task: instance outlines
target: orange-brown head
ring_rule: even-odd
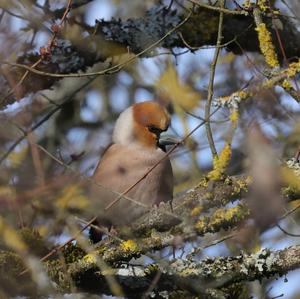
[[[113,136],[113,140],[115,143],[128,144],[135,142],[137,142],[144,146],[149,147],[156,148],[158,145],[160,134],[168,129],[170,122],[170,117],[167,111],[164,107],[157,103],[152,101],[147,101],[145,102],[137,103],[122,112],[117,121],[116,124]]]

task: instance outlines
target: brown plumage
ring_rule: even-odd
[[[165,156],[165,153],[159,144],[160,133],[167,130],[170,123],[170,118],[165,108],[154,102],[150,101],[135,104],[121,113],[116,123],[113,134],[113,143],[105,152],[98,166],[95,171],[93,178],[97,183],[105,187],[105,189],[95,185],[91,187],[92,191],[91,196],[94,203],[93,209],[101,224],[105,223],[109,223],[114,226],[126,225],[131,223],[148,209],[122,198],[107,210],[105,208],[119,196],[111,190],[121,193],[134,184],[154,165]],[[170,159],[167,157],[159,164],[140,182],[126,194],[126,196],[149,207],[172,200],[173,194],[173,174]]]

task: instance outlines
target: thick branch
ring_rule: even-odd
[[[86,68],[115,55],[130,52],[137,54],[159,40],[182,21],[186,17],[184,13],[168,9],[162,6],[158,5],[153,7],[141,18],[129,19],[124,21],[113,19],[109,21],[99,20],[94,27],[88,28],[91,34],[87,37],[71,40],[65,40],[63,34],[58,41],[56,47],[51,55],[50,60],[44,61],[37,67],[38,70],[58,74],[68,74],[86,70]],[[170,49],[177,47],[184,48],[188,46],[191,49],[215,44],[217,37],[219,12],[214,10],[201,7],[196,9],[188,21],[175,32],[168,36],[158,45]],[[240,55],[244,51],[252,51],[259,52],[259,45],[252,15],[236,14],[224,14],[223,42],[228,50]],[[287,58],[300,57],[300,35],[286,17],[280,16],[277,21],[281,24],[278,29],[285,51]],[[30,74],[23,84],[18,96],[19,98],[28,93],[51,87],[58,78],[44,78],[34,74]],[[7,67],[1,71],[12,88],[23,74],[24,70],[17,68]],[[39,53],[18,57],[17,63],[32,65],[41,57]],[[272,28],[272,18],[265,16],[265,21],[272,34],[279,59],[283,59],[275,32]],[[5,96],[1,94],[1,107],[16,100],[12,96],[4,100]],[[152,49],[142,56],[150,56],[154,53]]]
[[[264,249],[257,253],[250,255],[242,254],[238,256],[228,257],[209,258],[201,261],[181,260],[181,259],[163,263],[159,263],[145,267],[135,266],[124,268],[117,268],[109,272],[109,275],[113,274],[116,278],[119,284],[126,290],[127,294],[133,294],[139,292],[144,292],[148,289],[155,274],[159,272],[161,276],[155,288],[155,291],[173,291],[181,289],[188,289],[192,292],[198,294],[203,294],[206,288],[221,288],[237,282],[259,280],[285,274],[289,271],[300,267],[300,246],[298,245],[277,251],[272,251]],[[90,292],[106,292],[111,293],[105,282],[105,277],[106,273],[102,273],[97,267],[94,260],[86,258],[67,266],[68,271],[75,282],[78,288],[87,290]]]

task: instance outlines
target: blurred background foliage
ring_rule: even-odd
[[[91,176],[105,148],[110,144],[113,125],[120,112],[134,103],[154,99],[168,107],[172,117],[170,132],[182,138],[203,120],[210,77],[211,63],[215,49],[212,44],[198,48],[167,48],[155,47],[140,57],[123,66],[121,70],[107,75],[87,77],[57,79],[44,76],[33,75],[17,86],[26,70],[2,65],[1,69],[0,156],[6,158],[1,162],[0,183],[0,212],[1,250],[9,248],[20,254],[27,267],[36,269],[37,258],[43,256],[55,244],[64,242],[72,233],[74,226],[74,211],[84,210],[89,200],[79,185],[69,183],[69,177],[79,178],[79,174]],[[75,71],[94,72],[125,62],[136,54],[113,38],[104,44],[104,37],[100,35],[94,38],[98,20],[112,21],[142,18],[153,7],[170,6],[179,16],[193,5],[188,1],[116,0],[72,1],[70,12],[61,26],[56,30],[53,24],[59,26],[68,1],[64,0],[34,0],[10,1],[0,0],[0,38],[1,46],[0,61],[6,61],[33,64],[42,54],[47,62],[47,55],[51,55],[51,60],[40,68],[51,72],[53,60],[61,67],[62,73],[70,73]],[[282,209],[279,188],[284,181],[280,175],[280,164],[295,156],[299,148],[300,125],[299,118],[299,103],[281,88],[277,86],[261,90],[252,97],[242,102],[239,108],[238,124],[230,141],[232,152],[227,171],[231,176],[249,172],[258,182],[252,196],[266,202],[260,207],[253,203],[257,218],[264,221],[267,214]],[[265,79],[268,69],[261,54],[242,50],[241,56],[222,49],[217,62],[213,99],[259,84]],[[184,146],[180,146],[171,156],[175,179],[175,194],[181,194],[197,184],[212,168],[213,161],[204,125],[188,139]],[[226,255],[236,252],[236,247],[246,250],[250,247],[265,247],[276,249],[300,242],[297,238],[290,237],[277,228],[262,231],[262,235],[250,234],[244,229],[237,240],[203,251],[203,255]],[[283,284],[283,278],[265,285],[252,284],[250,293],[259,298],[271,298],[282,293],[288,298],[300,298],[300,288],[295,283]],[[216,149],[220,153],[230,138],[232,127],[228,108],[220,108],[210,120]],[[300,3],[296,0],[274,0],[267,4],[277,7],[282,15],[287,16],[295,28],[299,29]],[[38,246],[30,247],[30,242],[16,229],[34,228],[37,238],[45,240]],[[286,230],[299,233],[299,211],[282,223]],[[227,8],[237,9],[248,1],[227,1]],[[1,280],[0,298],[4,298],[10,292]],[[290,81],[299,94],[299,75]],[[59,31],[50,52],[46,52],[55,31]],[[288,173],[284,179],[299,185],[293,174]],[[299,279],[299,270],[287,277]],[[43,284],[41,276],[37,280],[37,285]],[[200,1],[211,5],[215,1]],[[207,242],[217,236],[207,236]],[[249,246],[249,238],[256,244]],[[264,223],[258,221],[259,225],[265,229]],[[281,64],[287,66],[289,58]],[[93,44],[87,41],[93,37]],[[213,105],[211,111],[218,109]],[[38,145],[42,146],[46,151],[41,150]]]

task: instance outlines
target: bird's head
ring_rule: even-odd
[[[144,146],[149,147],[155,148],[159,146],[160,134],[168,129],[170,122],[170,117],[167,111],[164,107],[157,103],[152,101],[147,101],[145,102],[137,103],[123,111],[120,115],[116,123],[113,135],[113,142],[121,144],[126,145],[133,143],[138,143]]]

